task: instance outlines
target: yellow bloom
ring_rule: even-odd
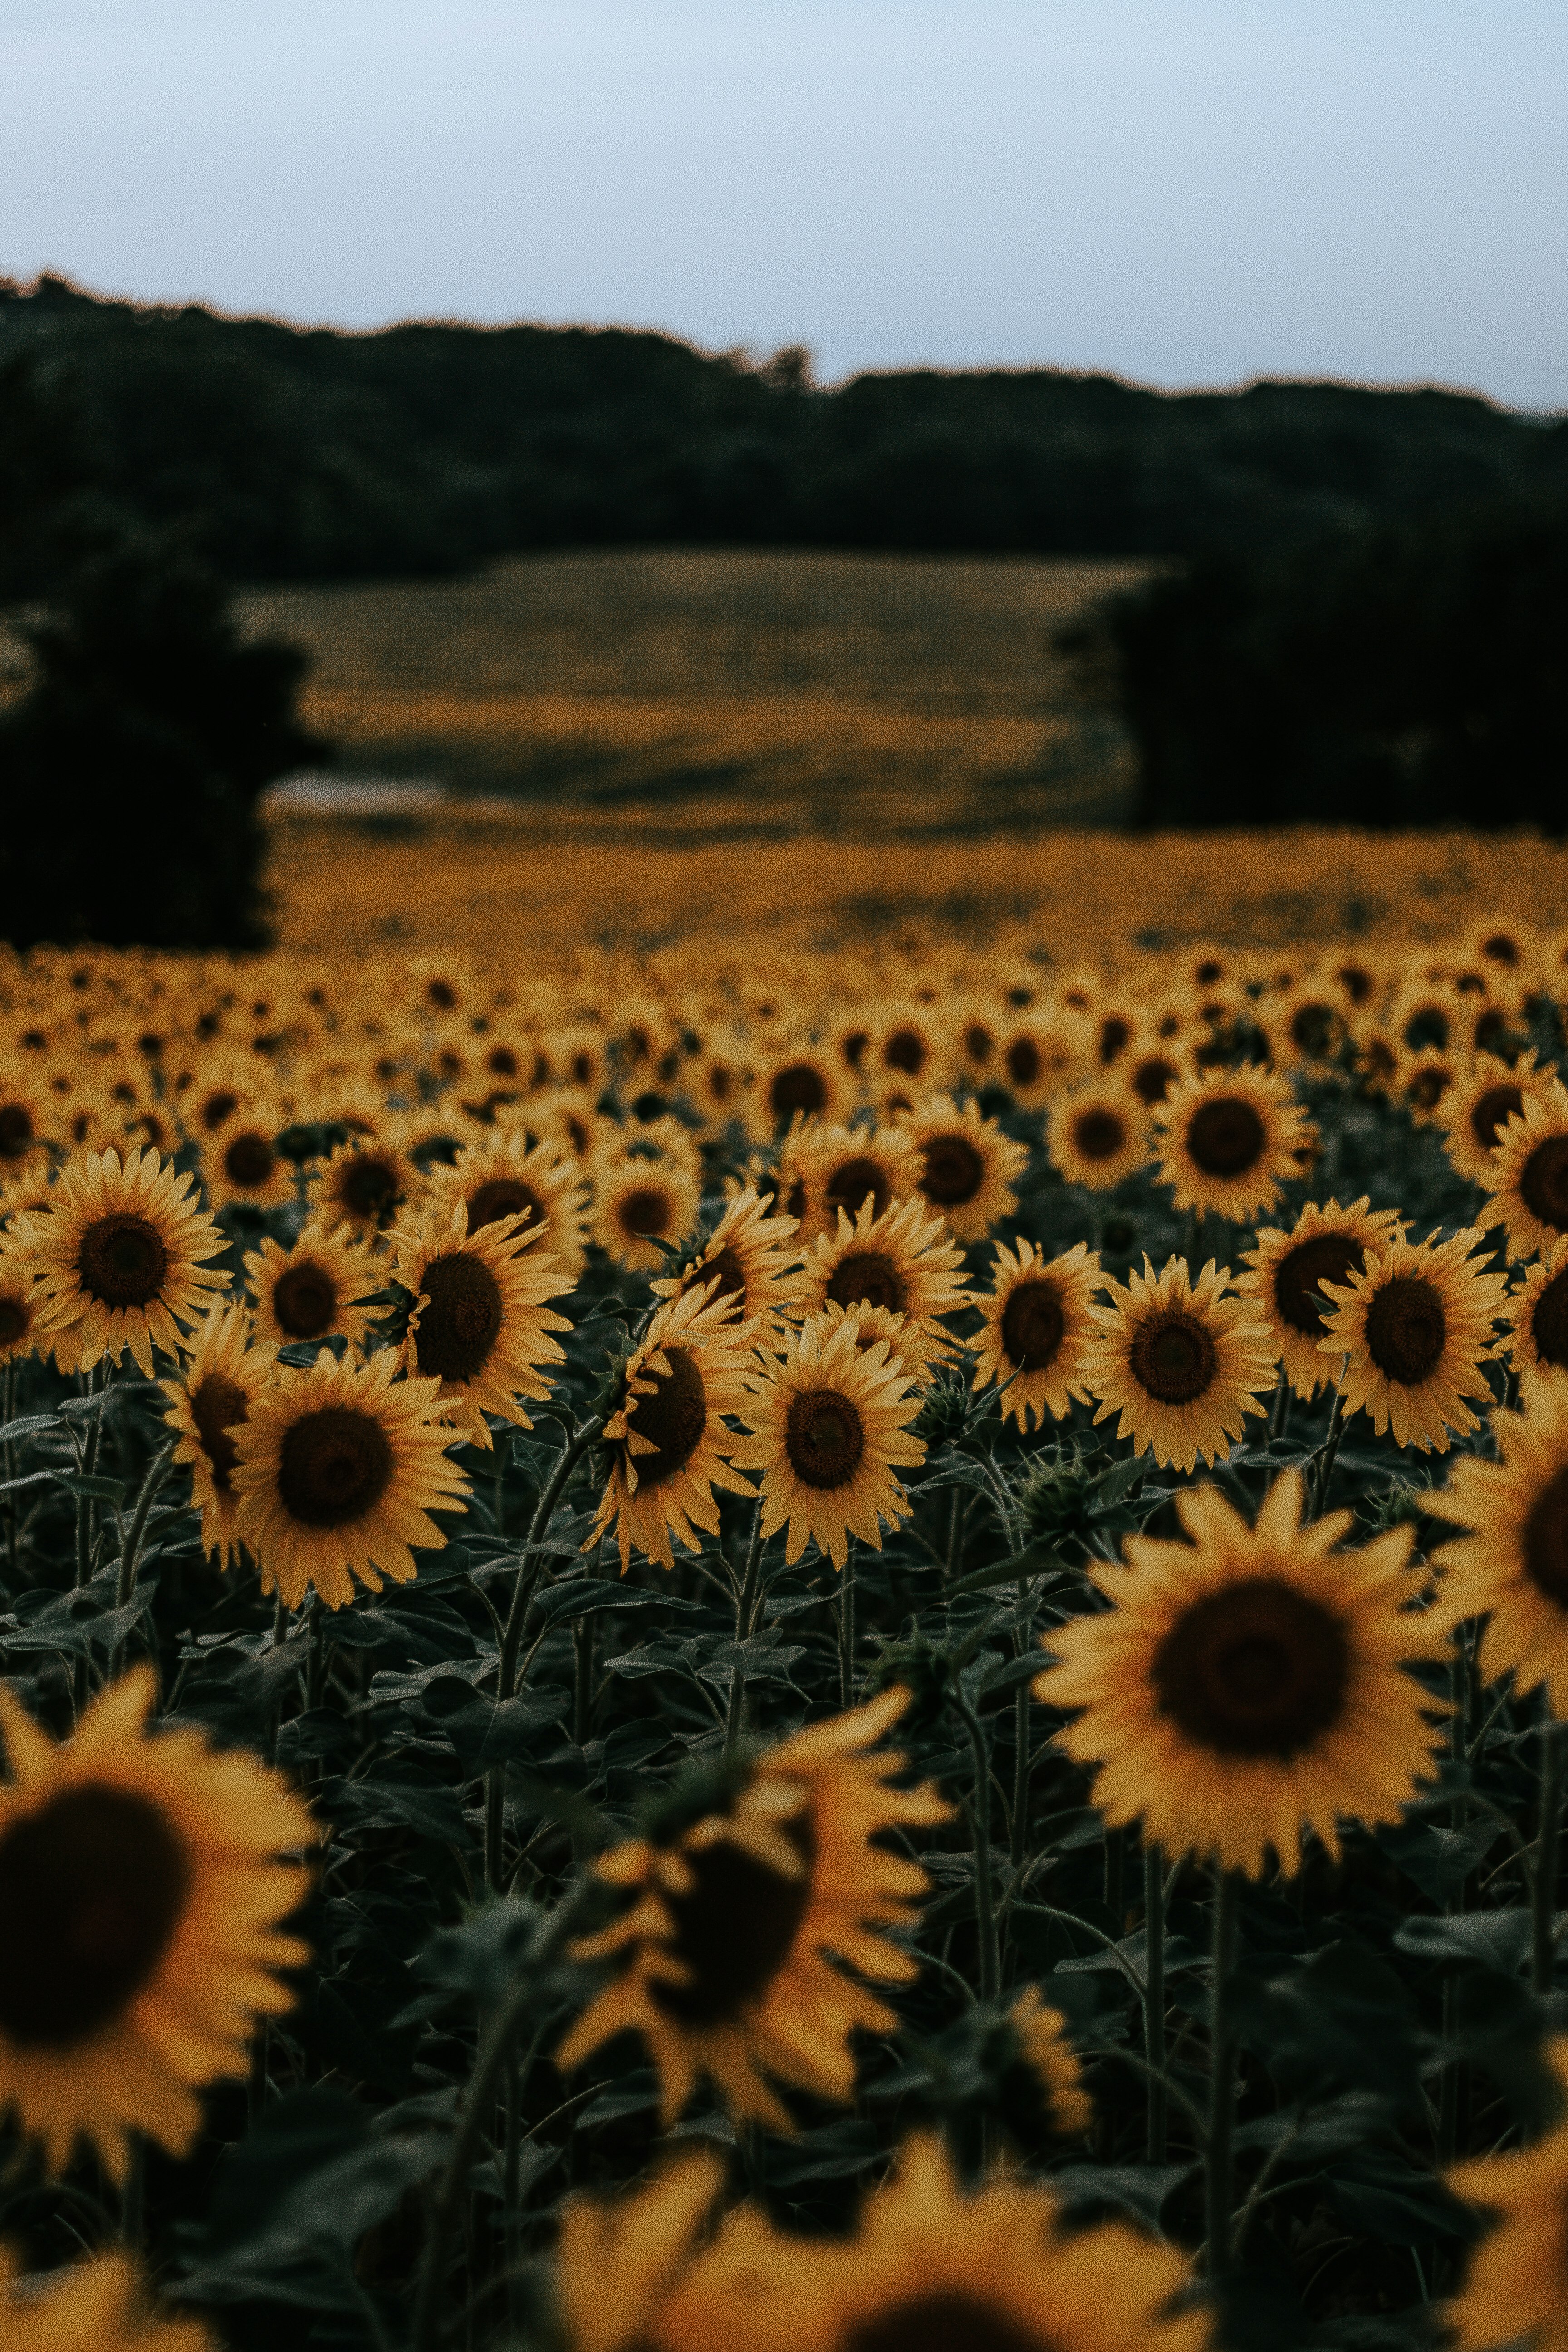
[[[789,1339],[786,1355],[753,1380],[752,1393],[740,1409],[750,1434],[733,1444],[736,1465],[762,1473],[763,1538],[787,1524],[786,1563],[798,1560],[810,1538],[842,1570],[851,1533],[879,1550],[883,1517],[892,1526],[910,1510],[896,1472],[923,1461],[926,1444],[908,1431],[921,1402],[914,1376],[889,1361],[886,1339],[858,1351],[856,1326],[848,1315],[837,1328],[815,1318]]]
[[[1100,1260],[1082,1242],[1048,1262],[1037,1244],[1020,1240],[1014,1250],[996,1244],[992,1292],[975,1296],[984,1318],[981,1331],[964,1344],[979,1358],[972,1386],[977,1391],[994,1383],[1003,1386],[1002,1413],[1026,1430],[1050,1418],[1065,1419],[1075,1401],[1087,1401],[1082,1370],[1086,1349],[1097,1334],[1089,1306],[1101,1282]]]
[[[116,1365],[128,1349],[145,1378],[153,1376],[154,1346],[175,1353],[183,1328],[197,1322],[206,1311],[209,1292],[226,1286],[226,1277],[205,1265],[226,1246],[212,1217],[192,1203],[194,1178],[161,1165],[155,1153],[132,1153],[123,1165],[113,1150],[66,1164],[45,1208],[26,1220],[24,1261],[34,1274],[43,1300],[37,1316],[40,1330],[71,1335],[77,1364],[89,1370],[104,1356]]]
[[[1199,1457],[1212,1464],[1242,1433],[1245,1417],[1264,1412],[1257,1396],[1276,1383],[1276,1360],[1268,1325],[1257,1318],[1252,1300],[1227,1294],[1231,1272],[1208,1260],[1194,1285],[1184,1260],[1172,1256],[1157,1277],[1146,1255],[1142,1273],[1131,1269],[1127,1286],[1105,1277],[1111,1303],[1087,1309],[1100,1330],[1084,1349],[1078,1377],[1100,1403],[1095,1425],[1121,1411],[1117,1438],[1131,1437],[1138,1452],[1152,1451],[1156,1464],[1189,1473]]]
[[[226,1569],[234,1554],[238,1502],[231,1479],[237,1461],[236,1432],[247,1417],[252,1403],[275,1379],[276,1346],[251,1343],[249,1320],[243,1307],[215,1303],[193,1343],[191,1360],[180,1377],[161,1383],[172,1408],[163,1418],[177,1435],[174,1462],[191,1466],[193,1502],[201,1513],[203,1549]]]
[[[1484,1272],[1491,1258],[1470,1259],[1480,1232],[1467,1227],[1441,1244],[1436,1234],[1415,1245],[1400,1232],[1381,1255],[1368,1257],[1363,1271],[1348,1270],[1343,1286],[1325,1278],[1320,1285],[1334,1304],[1318,1346],[1322,1353],[1345,1359],[1342,1387],[1344,1412],[1366,1411],[1379,1436],[1391,1429],[1395,1444],[1442,1453],[1450,1444],[1449,1431],[1465,1432],[1479,1426],[1465,1398],[1490,1399],[1481,1364],[1495,1353],[1490,1333],[1507,1292],[1506,1276]]]

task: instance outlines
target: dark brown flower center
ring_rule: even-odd
[[[1511,1082],[1500,1082],[1487,1088],[1473,1105],[1470,1114],[1472,1130],[1480,1148],[1487,1152],[1492,1150],[1510,1118],[1522,1112],[1524,1093],[1520,1086]]]
[[[1568,1468],[1560,1469],[1539,1493],[1526,1518],[1523,1530],[1523,1550],[1526,1573],[1537,1588],[1561,1609],[1568,1610]]]
[[[1417,1108],[1428,1111],[1433,1110],[1453,1082],[1453,1072],[1440,1066],[1429,1066],[1416,1073],[1405,1089],[1406,1098]]]
[[[1568,1369],[1568,1267],[1548,1281],[1537,1297],[1531,1317],[1531,1330],[1539,1357],[1548,1364]]]
[[[727,1245],[711,1257],[700,1263],[683,1285],[685,1289],[708,1288],[710,1306],[728,1298],[737,1300],[736,1312],[743,1310],[746,1287],[745,1269],[734,1246]]]
[[[1203,1174],[1221,1181],[1234,1178],[1250,1171],[1261,1157],[1267,1141],[1265,1125],[1252,1104],[1237,1097],[1218,1096],[1202,1103],[1188,1122],[1186,1140],[1189,1156]]]
[[[1074,1120],[1071,1132],[1073,1143],[1080,1157],[1096,1163],[1113,1159],[1124,1149],[1128,1139],[1125,1122],[1113,1111],[1102,1106],[1080,1113]]]
[[[817,1490],[830,1491],[850,1484],[865,1454],[865,1427],[854,1401],[829,1388],[802,1391],[791,1401],[786,1419],[785,1450],[793,1469],[805,1484]]]
[[[503,1044],[497,1044],[490,1046],[483,1057],[483,1066],[490,1075],[505,1078],[514,1078],[519,1075],[520,1066],[518,1055],[513,1048]]]
[[[845,1255],[835,1270],[826,1287],[826,1297],[846,1307],[863,1303],[885,1307],[891,1311],[903,1311],[907,1303],[904,1285],[895,1263],[885,1255],[878,1252],[860,1252]]]
[[[804,1863],[799,1877],[788,1878],[771,1869],[727,1838],[694,1849],[688,1840],[681,1852],[695,1882],[684,1895],[665,1897],[675,1924],[673,1952],[691,1973],[691,1982],[681,1986],[660,1984],[653,1989],[657,2004],[680,2023],[698,2030],[731,2021],[764,1992],[786,1961],[811,1898],[816,1842],[808,1806],[779,1826]]]
[[[1524,1163],[1519,1178],[1519,1191],[1526,1207],[1540,1223],[1558,1231],[1568,1230],[1568,1134],[1555,1134],[1537,1145]]]
[[[234,1090],[226,1087],[216,1088],[204,1098],[199,1114],[202,1125],[210,1132],[216,1132],[238,1108],[239,1097]]]
[[[825,1198],[827,1210],[836,1213],[841,1206],[853,1217],[869,1196],[875,1215],[881,1215],[893,1196],[882,1164],[867,1155],[857,1155],[840,1163],[828,1176]]]
[[[1299,1051],[1312,1058],[1325,1057],[1332,1049],[1336,1029],[1336,1009],[1330,1003],[1316,1000],[1303,1002],[1293,1009],[1289,1024],[1290,1040]]]
[[[933,1203],[942,1207],[963,1206],[975,1198],[985,1178],[985,1161],[969,1139],[960,1133],[931,1137],[924,1144],[924,1170],[920,1183],[921,1192]]]
[[[90,1780],[65,1790],[0,1837],[0,1913],[7,1926],[0,1943],[0,2031],[19,2047],[64,2051],[80,2044],[117,2020],[156,1971],[184,1913],[192,1882],[191,1862],[184,1842],[163,1809],[141,1795]]]
[[[1177,1065],[1163,1055],[1151,1055],[1140,1059],[1131,1071],[1131,1086],[1145,1105],[1152,1106],[1164,1100],[1179,1074]]]
[[[1341,1717],[1349,1680],[1350,1654],[1342,1625],[1330,1611],[1279,1578],[1260,1575],[1208,1596],[1183,1612],[1156,1650],[1151,1675],[1161,1707],[1192,1740],[1225,1755],[1285,1759],[1306,1747]]]
[[[1005,1057],[1009,1081],[1016,1087],[1026,1088],[1037,1083],[1041,1069],[1041,1057],[1033,1041],[1026,1037],[1016,1037],[1008,1044]]]
[[[619,1206],[617,1213],[622,1228],[634,1238],[666,1234],[671,1223],[671,1205],[668,1194],[663,1188],[653,1185],[638,1186],[626,1195]]]
[[[224,1171],[228,1181],[242,1190],[258,1190],[268,1181],[276,1165],[276,1154],[266,1138],[253,1130],[236,1135],[225,1147],[223,1157]]]
[[[1054,2352],[1048,2340],[1001,2309],[959,2288],[916,2294],[855,2321],[842,2336],[843,2352]]]
[[[994,1041],[991,1029],[978,1022],[968,1024],[963,1032],[963,1043],[965,1053],[972,1061],[977,1064],[984,1064],[989,1060],[994,1048]]]
[[[513,1177],[500,1176],[485,1179],[468,1199],[468,1225],[470,1232],[513,1216],[523,1215],[529,1223],[543,1221],[547,1213],[536,1193],[527,1184]]]
[[[905,1025],[893,1031],[887,1039],[883,1050],[884,1064],[909,1076],[919,1076],[930,1055],[927,1043],[918,1031]]]
[[[352,1214],[359,1221],[381,1224],[394,1213],[402,1193],[402,1172],[394,1158],[372,1151],[358,1151],[344,1163],[340,1181],[340,1197]]]
[[[1342,1234],[1323,1233],[1298,1244],[1280,1260],[1275,1273],[1275,1293],[1279,1313],[1295,1330],[1312,1337],[1321,1337],[1327,1328],[1324,1313],[1316,1297],[1324,1281],[1343,1287],[1352,1273],[1362,1272],[1365,1255],[1364,1246]]]
[[[167,1246],[154,1226],[144,1218],[129,1213],[115,1213],[93,1222],[82,1235],[78,1253],[78,1272],[83,1286],[97,1302],[111,1308],[141,1307],[159,1295],[169,1268]]]
[[[420,1310],[416,1339],[420,1371],[461,1383],[476,1378],[488,1361],[502,1327],[504,1309],[500,1290],[490,1269],[468,1252],[454,1252],[435,1259],[426,1268],[419,1285],[428,1302]]]
[[[31,1113],[24,1104],[12,1102],[0,1105],[0,1160],[24,1158],[34,1144],[36,1131]]]
[[[666,1352],[671,1369],[667,1375],[644,1370],[637,1378],[654,1381],[653,1393],[638,1393],[633,1400],[628,1426],[640,1437],[653,1441],[657,1450],[649,1454],[638,1451],[628,1455],[640,1486],[657,1486],[682,1470],[697,1450],[708,1423],[708,1406],[705,1384],[693,1349],[671,1346]]]
[[[1390,1380],[1404,1385],[1417,1385],[1430,1375],[1442,1357],[1447,1339],[1447,1320],[1441,1295],[1431,1282],[1420,1276],[1394,1276],[1373,1295],[1365,1319],[1366,1346],[1374,1366]]]
[[[238,1456],[232,1430],[248,1417],[248,1400],[245,1391],[225,1374],[207,1372],[189,1397],[192,1415],[216,1487],[226,1494]]]
[[[1212,1337],[1196,1318],[1178,1309],[1164,1309],[1140,1325],[1134,1332],[1130,1352],[1131,1370],[1147,1393],[1164,1404],[1182,1405],[1203,1394],[1215,1376],[1217,1361]]]
[[[1025,1372],[1046,1369],[1058,1353],[1066,1331],[1065,1317],[1059,1293],[1054,1285],[1039,1278],[1018,1283],[1010,1293],[1001,1320],[1001,1336],[1007,1360]]]
[[[286,1268],[278,1279],[272,1293],[272,1309],[279,1328],[292,1339],[306,1339],[319,1337],[330,1329],[336,1317],[338,1303],[337,1285],[326,1268],[313,1260],[304,1260]]]
[[[326,1406],[304,1415],[289,1428],[281,1444],[278,1477],[279,1495],[289,1516],[304,1526],[326,1530],[342,1528],[365,1517],[376,1507],[391,1482],[395,1464],[391,1443],[382,1424],[372,1415],[346,1406]]]
[[[0,1347],[11,1347],[26,1337],[31,1327],[31,1315],[24,1300],[13,1296],[2,1296],[0,1299]]]
[[[1125,1049],[1131,1038],[1131,1025],[1125,1018],[1118,1014],[1107,1014],[1101,1021],[1099,1038],[1099,1055],[1102,1066],[1110,1066]]]
[[[787,1065],[774,1075],[769,1087],[769,1108],[776,1121],[785,1122],[796,1112],[810,1114],[821,1113],[826,1104],[826,1087],[820,1071],[811,1063],[803,1061]]]

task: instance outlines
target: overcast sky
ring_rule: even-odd
[[[359,326],[416,314],[655,325],[713,348],[808,341],[826,380],[865,366],[1047,362],[1185,386],[1281,373],[1461,383],[1529,407],[1568,407],[1568,8],[1562,0],[0,0],[0,272],[25,278],[48,267],[100,289]]]

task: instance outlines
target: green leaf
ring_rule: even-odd
[[[1518,1975],[1531,1948],[1531,1924],[1530,1911],[1517,1907],[1490,1911],[1464,1913],[1438,1917],[1415,1916],[1404,1922],[1395,1931],[1393,1941],[1401,1949],[1426,1960],[1469,1963],[1509,1976]]]

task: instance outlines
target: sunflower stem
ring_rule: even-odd
[[[1209,1992],[1210,2081],[1209,2115],[1205,2151],[1206,2267],[1210,2278],[1221,2278],[1228,2272],[1231,2255],[1231,2220],[1234,2196],[1235,2037],[1228,2008],[1228,1992],[1236,1961],[1240,1878],[1234,1871],[1215,1871],[1211,1976]]]
[[[1164,1894],[1163,1853],[1157,1844],[1150,1844],[1144,1853],[1145,1972],[1144,2009],[1145,2051],[1148,2068],[1145,2161],[1151,2165],[1163,2164],[1166,2156],[1168,2105],[1165,2079]]]
[[[1458,2155],[1464,2074],[1460,2062],[1451,2056],[1446,2062],[1439,2084],[1436,2134],[1437,2161],[1443,2168],[1452,2165]],[[1450,1662],[1450,1755],[1458,1765],[1466,1759],[1468,1737],[1468,1717],[1470,1689],[1469,1661],[1464,1627],[1458,1628]],[[1441,1996],[1441,2019],[1443,2042],[1451,2051],[1458,2026],[1458,1979],[1451,1972],[1444,1980]],[[1444,1908],[1451,1915],[1466,1908],[1466,1889],[1462,1883],[1449,1895]],[[1450,1824],[1455,1831],[1461,1829],[1467,1815],[1463,1803],[1458,1800],[1450,1809]]]
[[[970,1738],[974,1768],[973,1800],[966,1806],[972,1833],[975,1878],[975,1906],[980,1963],[980,1990],[982,2000],[994,2000],[999,1989],[999,1949],[994,1903],[990,1832],[990,1765],[983,1727],[972,1706],[960,1697],[956,1702]]]
[[[1533,1992],[1542,2000],[1552,1991],[1555,1956],[1555,1903],[1559,1868],[1563,1810],[1563,1727],[1548,1718],[1541,1726],[1540,1801],[1538,1835],[1531,1880],[1531,1980]]]
[[[846,1562],[841,1577],[839,1617],[840,1643],[840,1681],[841,1705],[847,1711],[854,1703],[855,1656],[857,1644],[856,1539],[850,1536],[847,1540]]]
[[[1010,1848],[1010,1857],[1015,1870],[1021,1870],[1026,1855],[1031,1773],[1030,1732],[1030,1685],[1024,1681],[1016,1686],[1015,1697],[1015,1766]]]
[[[1308,1516],[1313,1518],[1321,1517],[1328,1496],[1343,1429],[1342,1372],[1341,1381],[1335,1388],[1327,1433],[1319,1451],[1313,1474]]]
[[[1268,1434],[1270,1445],[1283,1443],[1288,1433],[1293,1386],[1282,1367],[1270,1415]]]
[[[956,1578],[959,1570],[959,1556],[963,1524],[961,1507],[963,1497],[962,1490],[955,1486],[951,1496],[946,1550],[945,1580],[950,1583]]]
[[[737,1600],[735,1634],[736,1644],[743,1644],[750,1636],[760,1577],[762,1547],[761,1529],[763,1504],[759,1496],[753,1517],[742,1579]],[[732,1755],[743,1728],[745,1700],[745,1680],[743,1665],[738,1661],[732,1671],[726,1727],[725,1753],[727,1759]]]
[[[116,1613],[125,1612],[134,1596],[147,1523],[154,1499],[169,1474],[176,1441],[173,1436],[154,1454],[145,1475],[121,1551],[116,1593]],[[123,1646],[123,1635],[116,1643],[110,1664],[110,1678],[120,1671]]]

